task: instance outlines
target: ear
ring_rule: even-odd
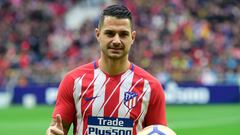
[[[95,31],[96,35],[96,39],[99,40],[100,33],[100,29],[98,28],[96,28]]]
[[[136,31],[132,31],[132,43],[133,43],[136,37]]]

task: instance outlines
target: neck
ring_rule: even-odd
[[[100,58],[98,62],[99,62],[99,66],[101,70],[107,73],[112,76],[113,75],[117,75],[126,71],[129,69],[130,63],[128,59],[119,60],[113,59],[108,59]]]

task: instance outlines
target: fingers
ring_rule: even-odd
[[[62,123],[62,119],[60,114],[57,114],[55,119],[54,120],[52,124],[48,129],[47,131],[47,135],[64,135],[63,124]]]
[[[46,135],[64,135],[64,131],[59,129],[55,126],[50,126],[47,131]]]
[[[50,133],[53,135],[64,135],[64,134],[63,130],[61,130],[57,128],[50,128]]]
[[[63,130],[62,119],[60,114],[57,114],[56,117],[56,125],[55,125],[58,129]]]

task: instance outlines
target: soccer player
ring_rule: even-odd
[[[47,131],[47,135],[66,135],[72,122],[74,126],[74,135],[108,135],[112,134],[121,135],[135,135],[146,126],[155,124],[166,125],[165,104],[165,99],[163,89],[159,81],[147,72],[130,62],[128,58],[130,49],[136,37],[136,31],[133,30],[132,17],[131,13],[125,6],[119,5],[112,5],[105,8],[101,16],[98,27],[95,31],[96,33],[96,37],[99,43],[101,51],[101,55],[99,59],[91,63],[78,67],[66,74],[66,75],[60,84],[55,108],[53,114],[52,122]]]

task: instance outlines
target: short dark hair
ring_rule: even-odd
[[[129,19],[131,24],[131,28],[133,27],[132,24],[132,15],[130,11],[129,12],[128,8],[123,5],[113,5],[106,7],[103,11],[100,17],[98,25],[99,29],[103,24],[103,23],[105,16],[110,16],[115,17],[119,19]]]

